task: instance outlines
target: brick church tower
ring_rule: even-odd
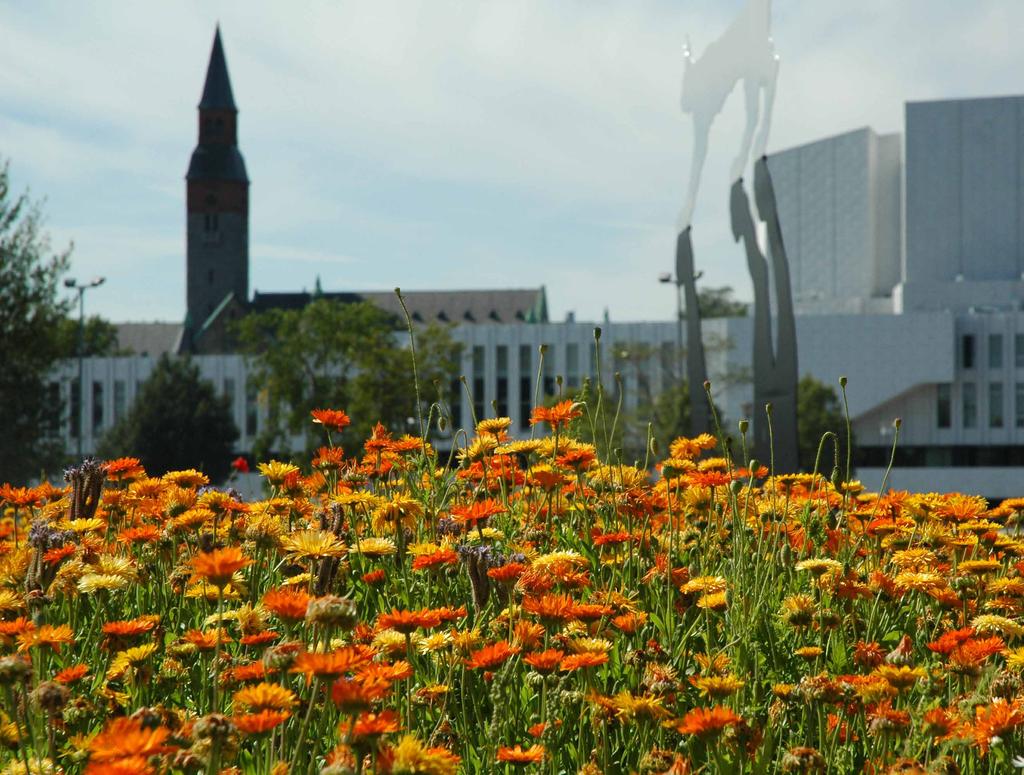
[[[232,295],[238,304],[245,305],[248,301],[248,194],[249,184],[244,161],[237,144],[237,108],[234,101],[218,26],[215,35],[203,92],[199,106],[198,143],[192,155],[187,174],[187,257],[186,261],[187,309],[186,326],[189,339],[196,337],[213,312]]]

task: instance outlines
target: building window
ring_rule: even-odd
[[[1017,382],[1015,385],[1015,426],[1018,428],[1024,428],[1024,382]]]
[[[532,411],[531,381],[532,365],[532,349],[530,345],[519,345],[519,424],[521,431],[530,428],[530,419]]]
[[[92,384],[91,406],[92,412],[92,432],[95,437],[102,430],[104,421],[103,402],[103,397],[104,387],[102,382],[95,380]]]
[[[1014,338],[1015,364],[1015,368],[1024,368],[1024,334],[1016,334]]]
[[[485,408],[486,391],[485,386],[485,375],[486,371],[485,350],[483,346],[475,345],[472,350],[473,388],[473,407],[476,422],[486,417]]]
[[[62,407],[61,394],[61,386],[59,382],[49,382],[46,387],[46,408],[45,425],[44,430],[48,436],[56,436],[60,435]]]
[[[463,388],[461,380],[457,379],[453,379],[450,384],[449,395],[450,421],[452,427],[449,429],[453,437],[463,424],[462,419],[462,392]]]
[[[78,438],[81,430],[81,384],[78,380],[74,380],[70,384],[69,421],[69,431],[71,438]]]
[[[219,230],[219,217],[217,213],[206,213],[204,216],[204,230],[207,232],[215,232]]]
[[[964,428],[974,428],[977,424],[977,391],[975,383],[969,383],[962,384],[962,423]]]
[[[975,337],[970,334],[962,336],[961,345],[961,366],[965,369],[970,369],[974,368],[975,354]]]
[[[126,408],[126,383],[122,380],[115,380],[113,388],[113,420],[115,424],[124,416]]]
[[[988,339],[988,364],[990,369],[999,369],[1003,367],[1003,338],[1002,334],[989,334]]]
[[[566,375],[567,383],[570,388],[577,388],[580,383],[580,358],[579,345],[576,343],[568,343],[566,346]]]
[[[550,345],[542,345],[544,353],[543,368],[543,389],[545,396],[552,397],[556,395],[555,364],[554,354],[556,349]]]
[[[509,416],[508,399],[508,346],[504,345],[498,345],[495,352],[496,358],[496,389],[497,415],[501,417]]]
[[[988,399],[989,428],[1001,428],[1004,424],[1003,401],[1003,386],[1001,382],[989,382]]]
[[[211,286],[214,282],[214,271],[215,270],[212,269],[208,270],[208,282]]]
[[[951,427],[951,385],[948,383],[942,383],[937,385],[937,414],[936,419],[938,428],[947,428]]]
[[[247,380],[246,385],[245,434],[249,437],[254,437],[258,432],[258,389],[255,381]]]
[[[225,378],[223,384],[223,395],[229,408],[233,415],[236,393],[236,384],[234,378]]]

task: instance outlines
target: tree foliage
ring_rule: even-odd
[[[188,358],[172,357],[166,354],[161,357],[149,378],[143,384],[130,410],[101,440],[98,455],[109,459],[129,455],[138,457],[148,472],[155,475],[171,470],[201,468],[214,482],[224,479],[229,471],[233,444],[239,435],[226,398],[217,395],[212,384],[200,377],[198,367]]]
[[[19,482],[39,474],[42,468],[58,466],[61,462],[62,450],[59,441],[46,433],[60,409],[48,403],[44,384],[46,376],[60,356],[56,327],[68,311],[68,303],[58,297],[59,278],[68,270],[70,249],[57,253],[51,252],[47,236],[41,230],[41,209],[25,195],[11,195],[8,164],[0,162],[0,434],[0,480]]]
[[[267,419],[253,448],[258,456],[270,451],[287,452],[289,435],[304,436],[307,448],[319,446],[322,436],[310,422],[310,411],[319,408],[344,409],[353,419],[353,427],[344,433],[343,443],[352,451],[355,440],[367,437],[378,419],[394,433],[418,433],[413,373],[409,350],[404,346],[394,317],[368,302],[346,303],[320,298],[297,310],[274,309],[244,317],[236,326],[240,347],[250,358],[250,376],[260,387],[260,398],[267,408]],[[458,347],[446,329],[433,325],[417,329],[417,349],[422,397],[428,402],[435,393],[432,383],[448,386],[458,371]]]
[[[734,290],[730,285],[714,288],[699,288],[698,293],[698,305],[702,319],[706,319],[722,317],[743,317],[748,314],[749,304],[732,298]]]
[[[830,432],[835,434],[839,443],[838,451],[839,471],[845,476],[847,441],[846,420],[836,389],[806,374],[798,383],[797,402],[799,464],[802,469],[809,472],[814,469],[815,459],[824,434]],[[828,476],[831,472],[837,459],[832,442],[825,442],[818,470]]]
[[[106,357],[125,354],[118,346],[117,327],[99,315],[91,315],[85,319],[81,334],[82,344],[82,353],[84,357]],[[76,316],[72,315],[62,319],[57,327],[58,349],[62,358],[76,358],[79,352],[79,322]]]

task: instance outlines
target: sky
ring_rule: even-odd
[[[0,0],[0,158],[8,160],[14,188],[41,202],[53,248],[72,246],[72,277],[107,279],[87,296],[87,311],[115,321],[181,320],[185,304],[185,173],[196,138],[197,111],[216,23],[220,23],[239,119],[239,139],[250,177],[250,292],[312,289],[318,276],[325,290],[546,287],[553,321],[573,311],[578,320],[652,320],[673,318],[676,294],[657,277],[673,269],[675,234],[689,173],[691,126],[678,104],[687,36],[697,58],[743,6],[742,0],[361,0],[138,3]],[[782,64],[768,153],[868,125],[880,133],[901,131],[905,101],[1014,94],[1024,91],[1024,52],[1015,33],[1024,28],[1024,4],[1016,0],[774,0],[773,37]],[[695,261],[707,286],[732,285],[742,299],[750,293],[742,249],[732,241],[727,217],[728,173],[743,123],[742,90],[737,89],[716,121],[693,222]]]

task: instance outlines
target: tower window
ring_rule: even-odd
[[[214,213],[206,213],[204,216],[204,228],[206,232],[215,232],[219,230],[218,214]]]
[[[211,286],[214,282],[214,271],[215,270],[212,269],[208,270],[208,281]]]

